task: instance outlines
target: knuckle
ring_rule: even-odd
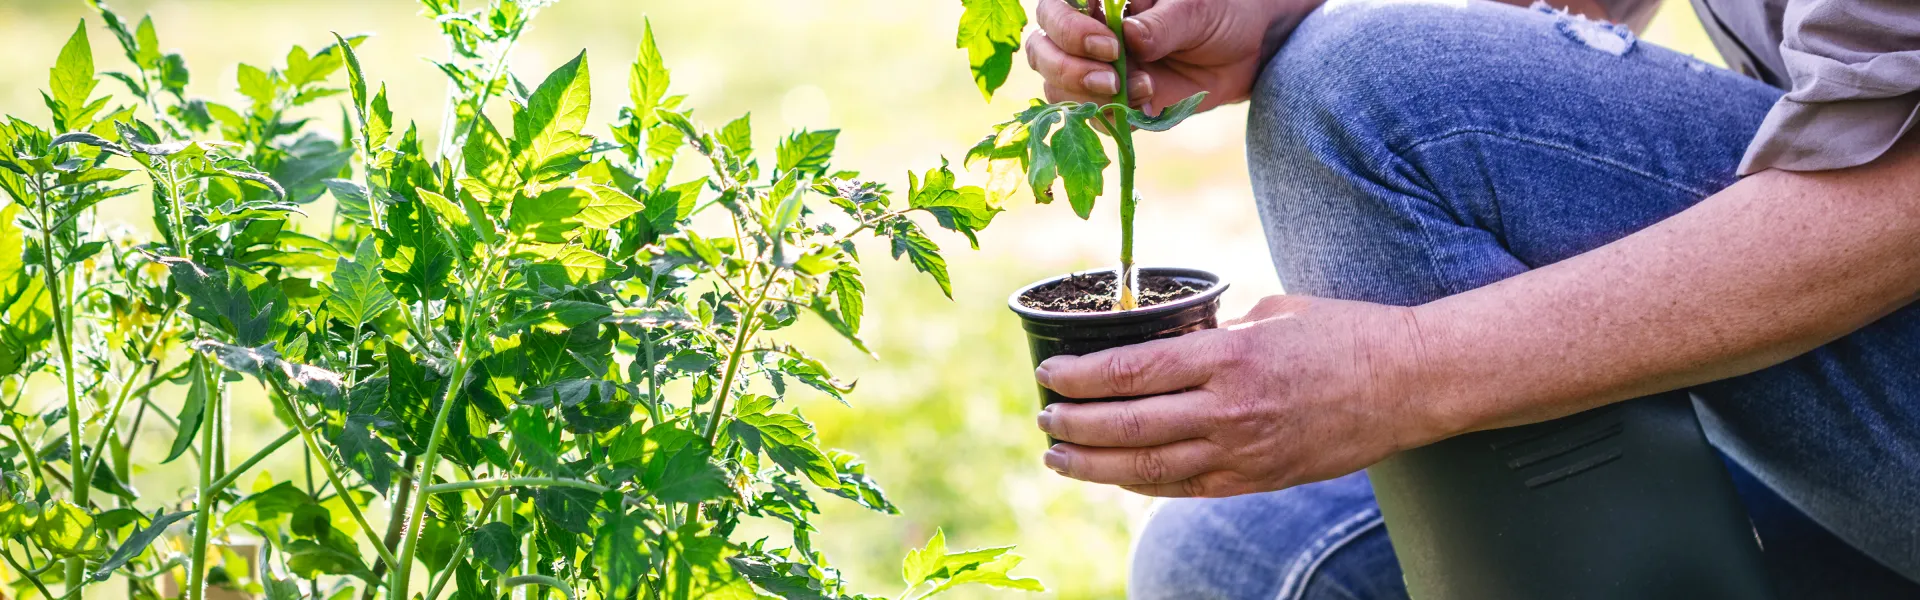
[[[1168,482],[1170,469],[1165,458],[1158,451],[1150,450],[1136,452],[1134,468],[1139,479],[1145,482],[1157,484]]]
[[[1184,497],[1201,498],[1213,497],[1209,493],[1212,487],[1207,477],[1203,476],[1197,476],[1192,478],[1187,479],[1180,483],[1181,493]]]
[[[1138,395],[1145,383],[1150,362],[1140,354],[1129,352],[1114,352],[1107,355],[1104,361],[1105,378],[1114,392],[1121,395]]]
[[[1118,432],[1121,441],[1129,441],[1138,440],[1143,437],[1145,429],[1143,418],[1139,410],[1131,406],[1122,406],[1115,416]]]

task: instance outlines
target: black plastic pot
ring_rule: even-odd
[[[1620,403],[1529,426],[1472,433],[1396,455],[1368,470],[1412,598],[1423,600],[1579,599],[1664,600],[1762,600],[1774,597],[1753,530],[1719,456],[1708,444],[1687,394],[1671,393]]]
[[[1170,277],[1203,292],[1175,301],[1128,311],[1100,313],[1071,313],[1040,310],[1023,305],[1020,299],[1031,290],[1072,277],[1094,275],[1112,271],[1088,271],[1051,278],[1023,287],[1009,298],[1009,305],[1022,320],[1035,366],[1050,357],[1061,355],[1081,355],[1158,339],[1174,337],[1216,327],[1219,295],[1229,286],[1216,274],[1196,269],[1174,268],[1144,268],[1139,271],[1143,277],[1156,275]],[[1043,406],[1059,402],[1083,402],[1128,400],[1132,398],[1075,399],[1067,398],[1043,387],[1038,387]]]

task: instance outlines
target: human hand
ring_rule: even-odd
[[[1046,452],[1045,463],[1063,476],[1114,485],[1149,496],[1218,497],[1274,490],[1337,477],[1366,467],[1398,451],[1424,445],[1464,431],[1442,405],[1424,400],[1418,327],[1409,308],[1298,296],[1273,296],[1262,301],[1249,315],[1222,328],[1080,356],[1059,356],[1044,361],[1035,372],[1043,385],[1073,399],[1152,395],[1135,401],[1051,404],[1037,418],[1041,429],[1062,442]]]
[[[1129,56],[1129,102],[1151,113],[1202,91],[1209,92],[1201,110],[1247,99],[1261,67],[1300,20],[1325,0],[1133,0],[1123,29]],[[1119,56],[1120,44],[1105,23],[1073,8],[1063,0],[1042,0],[1036,15],[1040,28],[1028,37],[1026,54],[1031,68],[1043,76],[1048,101],[1108,102],[1118,91],[1118,75],[1109,63]]]

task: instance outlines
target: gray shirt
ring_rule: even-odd
[[[1700,19],[1730,68],[1788,90],[1769,112],[1746,153],[1738,172],[1743,175],[1770,168],[1800,171],[1837,169],[1864,164],[1882,155],[1920,121],[1920,0],[1692,0]],[[1603,0],[1615,20],[1631,24],[1645,23],[1658,2],[1646,0]]]

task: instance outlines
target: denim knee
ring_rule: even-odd
[[[1364,473],[1275,492],[1218,499],[1178,499],[1160,505],[1136,540],[1128,595],[1138,600],[1276,598],[1287,600],[1321,597],[1312,592],[1333,587],[1355,590],[1399,585],[1399,572],[1386,545],[1383,524]]]

